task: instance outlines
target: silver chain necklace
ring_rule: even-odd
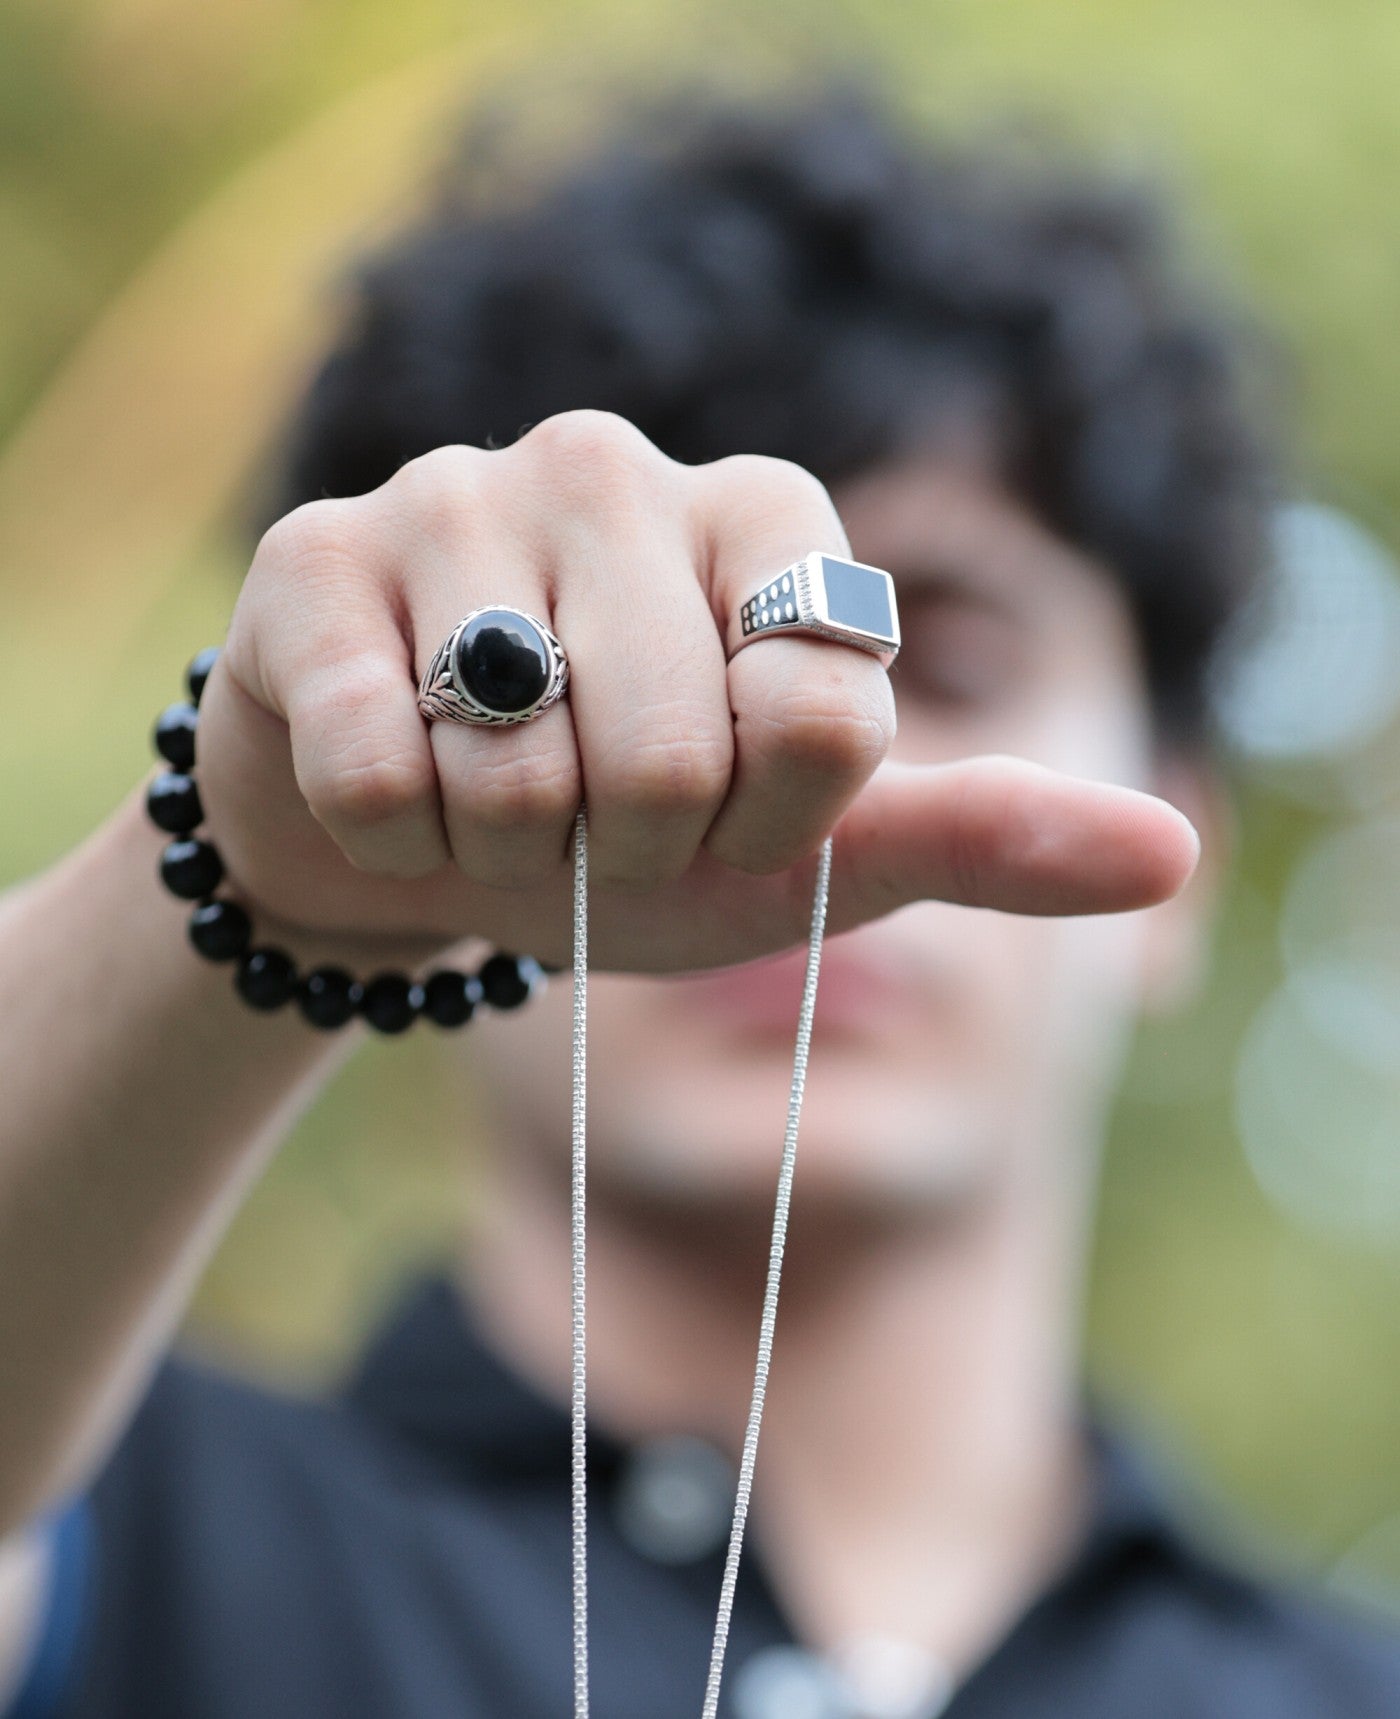
[[[572,1279],[572,1516],[574,1719],[589,1719],[586,1502],[585,1183],[586,1158],[585,1135],[587,994],[587,809],[581,806],[576,817],[573,939],[571,1275]],[[784,1146],[779,1176],[755,1375],[701,1719],[717,1719],[719,1694],[770,1363],[780,1278],[829,891],[832,845],[829,835],[820,850],[810,928],[807,964],[798,1024]]]

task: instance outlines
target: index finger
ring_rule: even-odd
[[[752,639],[739,649],[739,613],[745,600],[817,545],[842,558],[850,557],[844,530],[825,487],[801,466],[763,456],[739,455],[715,462],[700,473],[709,544],[705,555],[716,622],[729,647],[727,680],[734,721],[735,760],[730,792],[706,836],[705,848],[722,862],[749,872],[778,873],[815,850],[885,756],[895,734],[895,705],[885,663],[869,650],[799,631]]]

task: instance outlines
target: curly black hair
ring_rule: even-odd
[[[1000,475],[1056,532],[1102,559],[1122,582],[1139,629],[1159,735],[1180,745],[1198,743],[1209,725],[1207,679],[1212,649],[1262,572],[1274,463],[1250,385],[1255,333],[1172,266],[1176,248],[1160,193],[1060,159],[1030,164],[1016,151],[915,138],[866,85],[838,80],[789,104],[689,93],[637,106],[610,138],[527,198],[481,207],[451,179],[427,218],[358,273],[349,325],[315,378],[290,429],[273,510],[377,487],[405,461],[444,442],[502,447],[547,415],[585,405],[621,413],[675,459],[699,463],[744,450],[796,460],[828,484],[907,449],[928,433],[930,404],[992,416]],[[488,144],[468,138],[467,163]]]

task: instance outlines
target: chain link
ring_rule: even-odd
[[[585,1235],[587,954],[587,809],[580,804],[575,827],[573,954],[571,1251],[572,1263],[572,1420],[573,1618],[575,1719],[588,1719],[589,1705],[587,1610],[586,1482]]]
[[[588,1719],[589,1701],[587,1624],[585,1268],[587,889],[586,809],[580,806],[575,827],[573,1010],[572,1209],[571,1213],[573,1373],[572,1402],[573,1616],[575,1719]],[[832,845],[829,835],[820,849],[810,927],[807,965],[798,1024],[783,1154],[781,1162],[753,1388],[701,1719],[717,1719],[719,1695],[770,1365],[780,1279],[792,1189],[799,1120],[805,1084],[829,892]]]

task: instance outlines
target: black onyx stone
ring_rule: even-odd
[[[242,957],[251,940],[251,922],[245,910],[235,902],[216,900],[203,903],[192,911],[188,925],[188,933],[191,943],[202,956],[213,961],[225,961]]]
[[[360,1003],[360,1013],[378,1032],[390,1034],[402,1032],[413,1023],[421,1009],[423,998],[423,989],[399,973],[383,973],[365,983]]]
[[[197,827],[203,820],[202,806],[194,778],[184,772],[172,769],[151,781],[147,791],[146,805],[149,816],[158,827],[170,833],[185,834]]]
[[[424,996],[423,1013],[438,1026],[455,1027],[468,1023],[483,996],[482,982],[474,975],[448,969],[434,972],[423,985]]]
[[[293,960],[286,952],[274,947],[263,947],[251,951],[243,957],[235,974],[235,986],[241,996],[253,1007],[265,1011],[275,1010],[286,1004],[297,991],[296,972]]]
[[[189,770],[195,762],[195,741],[198,713],[194,705],[185,701],[178,701],[166,707],[157,719],[152,736],[157,752],[178,770]]]
[[[542,697],[549,683],[551,656],[546,642],[535,627],[511,610],[487,609],[478,614],[462,631],[456,647],[456,672],[462,687],[474,701],[492,713],[511,714],[527,710]]]
[[[356,1013],[363,996],[362,986],[346,970],[333,966],[326,966],[312,970],[302,980],[298,989],[298,1001],[303,1015],[314,1026],[324,1029],[343,1027]]]
[[[492,956],[482,965],[479,975],[485,1000],[495,1009],[506,1010],[520,1006],[532,995],[536,987],[544,982],[543,971],[532,956],[517,956],[502,952]]]
[[[195,900],[212,893],[223,879],[224,868],[217,850],[212,844],[195,838],[183,838],[168,843],[161,856],[160,875],[167,888],[181,899]]]
[[[186,672],[186,679],[192,701],[198,705],[209,674],[220,653],[220,647],[209,647],[199,652],[191,661]]]

